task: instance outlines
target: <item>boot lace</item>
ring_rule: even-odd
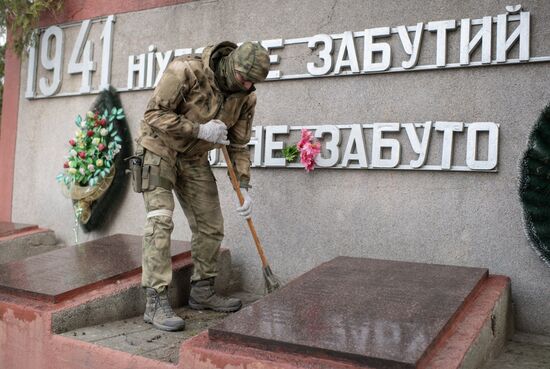
[[[223,296],[216,293],[213,287],[214,286],[209,286],[208,289],[208,298],[212,298],[220,300],[224,302],[225,302],[231,299],[230,297]]]
[[[162,310],[166,317],[170,318],[176,316],[169,303],[168,299],[166,295],[159,295],[158,298],[158,302]]]

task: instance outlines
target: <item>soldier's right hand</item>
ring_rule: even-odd
[[[198,138],[212,143],[228,145],[230,143],[227,139],[227,126],[221,121],[217,119],[213,119],[206,123],[199,126]]]

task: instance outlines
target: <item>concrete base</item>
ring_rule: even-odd
[[[32,256],[55,250],[66,246],[63,244],[59,244],[53,231],[46,229],[36,227],[27,230],[2,237],[0,237],[0,264],[7,263],[12,261],[19,260]]]
[[[447,331],[426,357],[424,361],[419,364],[419,368],[426,369],[454,368],[467,369],[475,369],[480,367],[483,363],[499,354],[502,350],[507,339],[512,335],[514,330],[511,302],[510,278],[502,276],[490,276],[476,297],[463,308]]]
[[[487,363],[482,369],[546,369],[550,368],[550,337],[521,333],[517,332],[507,343],[502,353],[498,356]]]
[[[53,312],[51,317],[52,321],[52,332],[59,334],[80,328],[133,317],[143,314],[145,305],[145,297],[143,290],[139,284],[134,284],[125,289],[104,295],[92,300],[60,310]],[[192,269],[187,258],[173,273],[172,282],[168,289],[169,296],[172,307],[180,307],[187,304],[190,290],[190,280]],[[218,292],[226,293],[229,282],[222,279],[230,270],[231,258],[229,250],[223,248],[217,263],[220,274],[215,287]],[[115,283],[122,283],[122,280]]]
[[[143,356],[155,360],[173,363],[178,363],[180,347],[184,341],[201,333],[225,319],[230,313],[217,312],[210,310],[194,310],[185,305],[184,307],[174,309],[176,313],[185,320],[185,330],[177,332],[169,332],[161,331],[144,322],[142,315],[92,326],[77,329],[63,333],[63,336],[91,343],[135,355]],[[231,293],[230,296],[240,298],[245,306],[263,297],[241,291]]]

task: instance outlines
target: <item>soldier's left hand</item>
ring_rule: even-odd
[[[241,188],[241,192],[244,198],[244,202],[241,206],[239,203],[237,209],[237,213],[246,219],[248,219],[251,217],[252,207],[252,200],[249,194],[247,189],[243,188]]]

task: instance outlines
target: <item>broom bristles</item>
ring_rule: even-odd
[[[273,292],[278,289],[282,286],[282,284],[280,280],[272,271],[269,265],[264,268],[263,269],[264,280],[265,284],[265,288],[268,294]]]

